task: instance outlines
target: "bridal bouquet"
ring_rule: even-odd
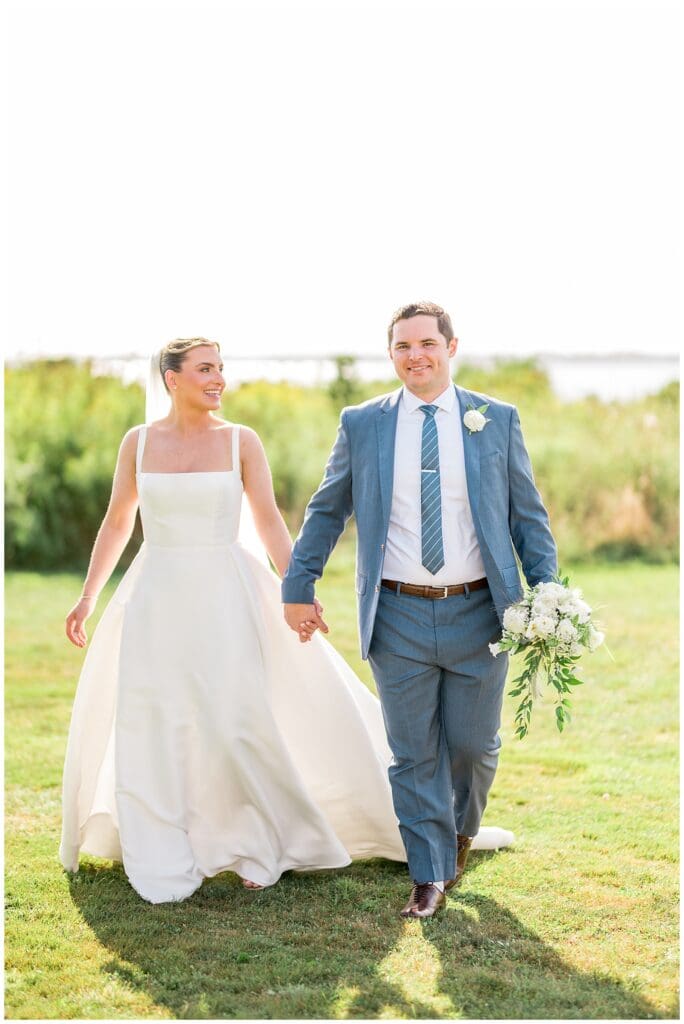
[[[541,583],[528,590],[524,598],[504,611],[502,639],[489,647],[493,657],[504,651],[514,654],[525,650],[524,670],[514,681],[514,687],[508,694],[522,697],[515,716],[516,734],[520,740],[527,734],[534,700],[541,696],[544,682],[556,690],[556,724],[560,732],[570,720],[570,702],[568,695],[573,687],[584,682],[575,675],[575,667],[584,650],[593,651],[604,642],[604,636],[591,621],[592,610],[583,599],[580,589],[569,587],[569,579],[559,575],[554,582]]]

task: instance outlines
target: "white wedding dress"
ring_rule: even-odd
[[[237,541],[242,497],[240,469],[220,472],[147,473],[140,471],[147,427],[139,429],[137,477],[144,542],[100,619],[85,659],[74,704],[64,769],[61,861],[68,870],[77,871],[80,851],[123,862],[129,881],[143,898],[153,903],[185,899],[206,878],[228,869],[263,886],[275,883],[284,871],[343,867],[355,858],[380,857],[405,861],[386,772],[390,761],[379,703],[320,633],[304,645],[283,621],[278,577]],[[512,842],[511,832],[482,828],[474,847],[492,848]],[[239,467],[239,427],[233,427],[233,467]]]

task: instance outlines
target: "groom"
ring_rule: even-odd
[[[493,657],[487,646],[499,638],[504,609],[522,597],[516,551],[529,586],[551,579],[557,571],[556,549],[546,512],[535,484],[515,407],[453,385],[449,363],[458,346],[449,317],[436,303],[420,302],[397,309],[388,328],[389,355],[403,388],[344,411],[323,481],[309,503],[282,587],[285,619],[304,641],[316,627],[327,629],[314,602],[314,586],[350,515],[355,514],[358,538],[356,583],[362,656],[371,662],[393,758],[389,773],[395,809],[414,884],[403,917],[430,917],[445,901],[445,891],[460,882],[472,840],[477,833],[498,762],[500,714],[507,666],[507,656]]]

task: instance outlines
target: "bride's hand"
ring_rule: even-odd
[[[67,617],[65,626],[68,639],[76,646],[81,648],[85,646],[88,638],[84,628],[84,623],[91,614],[95,606],[96,599],[92,597],[81,597],[69,613]]]

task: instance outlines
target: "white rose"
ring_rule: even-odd
[[[579,615],[581,609],[575,600],[571,600],[559,607],[559,610],[562,615],[570,618]]]
[[[481,431],[484,427],[487,421],[483,414],[476,410],[468,410],[464,416],[464,423],[469,431]]]
[[[557,607],[553,597],[548,598],[544,596],[542,596],[535,599],[532,606],[532,612],[533,616],[546,616],[555,617]]]
[[[492,656],[496,657],[500,652],[501,648],[499,643],[489,643],[489,649],[492,655]]]
[[[588,640],[589,646],[589,650],[593,652],[595,650],[604,642],[605,637],[604,633],[591,627]]]
[[[578,635],[577,631],[572,622],[567,619],[562,619],[556,629],[556,635],[561,641],[571,642],[576,640]]]
[[[576,614],[580,623],[584,623],[588,622],[591,614],[591,609],[589,605],[582,600],[575,600],[573,614]]]
[[[573,642],[570,647],[569,654],[572,656],[578,656],[583,653],[583,649],[582,645],[578,642]]]
[[[526,635],[529,639],[534,639],[538,637],[546,637],[555,633],[555,620],[549,616],[542,615],[532,618],[527,628]]]
[[[536,591],[538,595],[546,600],[557,603],[563,599],[567,594],[566,588],[560,584],[553,582],[545,582],[537,585]]]
[[[527,626],[528,620],[527,610],[524,606],[514,605],[504,611],[503,621],[504,629],[513,634],[523,634]]]

